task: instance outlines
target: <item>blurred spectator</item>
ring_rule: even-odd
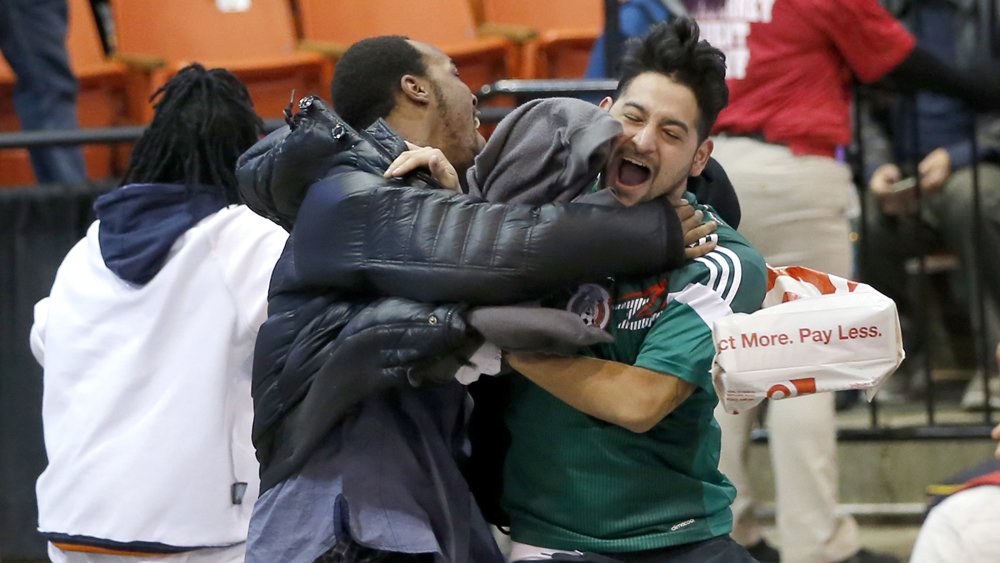
[[[968,76],[959,76],[915,45],[915,38],[874,0],[775,0],[771,3],[746,0],[691,0],[685,4],[702,25],[706,39],[726,51],[731,100],[716,124],[715,154],[732,179],[743,209],[742,233],[763,253],[767,262],[773,266],[803,265],[844,277],[853,276],[849,221],[859,207],[849,167],[843,161],[843,149],[851,140],[851,89],[853,78],[870,83],[891,74],[905,86],[923,87],[965,96],[981,107],[998,103],[996,82],[978,84]],[[856,523],[848,516],[836,514],[838,482],[833,394],[819,394],[768,405],[769,442],[776,479],[777,527],[782,541],[781,560],[797,563],[892,561],[896,559],[860,549]],[[734,536],[762,560],[776,560],[764,543],[753,513],[754,501],[745,467],[749,432],[755,413],[730,414],[716,413],[723,428],[722,470],[737,484]]]
[[[62,262],[49,296],[36,305],[30,346],[44,369],[43,423],[48,466],[38,480],[39,529],[48,542],[52,562],[203,562],[242,563],[249,519],[258,488],[258,467],[251,443],[250,363],[258,327],[265,318],[269,277],[287,236],[283,230],[238,203],[234,170],[237,157],[257,140],[262,126],[243,84],[228,71],[194,65],[183,69],[154,95],[155,117],[135,146],[121,187],[99,198],[94,206],[98,219]]]
[[[622,43],[629,38],[643,36],[648,32],[653,24],[686,14],[686,10],[680,0],[619,0],[618,23],[618,36]],[[585,74],[585,78],[601,78],[616,76],[615,68],[608,68],[606,61],[606,43],[608,39],[603,33],[594,44]],[[623,44],[618,44],[616,51],[621,53]]]
[[[70,66],[66,46],[67,24],[67,0],[4,0],[0,5],[0,49],[16,75],[17,80],[14,93],[15,109],[24,131],[74,129],[78,127],[76,101],[78,86]],[[77,146],[31,147],[30,156],[37,183],[80,183],[86,179],[86,170],[82,149]]]
[[[920,530],[912,551],[910,563],[992,562],[1000,561],[1000,537],[996,534],[1000,525],[1000,471],[993,470],[967,481],[962,488],[931,508]],[[991,436],[995,440],[1000,440],[1000,424],[992,430]],[[1000,461],[1000,444],[994,452],[994,458]],[[1000,345],[995,352],[995,356],[1000,363]],[[984,464],[980,467],[995,469],[995,464]]]
[[[865,266],[865,279],[901,303],[901,311],[908,311],[903,262],[930,249],[945,249],[958,255],[966,285],[962,293],[967,297],[973,323],[978,325],[980,305],[985,307],[987,341],[1000,341],[1000,164],[1000,114],[977,115],[959,100],[933,93],[921,92],[898,101],[890,108],[888,129],[893,135],[888,140],[879,124],[866,122],[862,130],[869,187],[880,206],[870,216],[869,247],[872,258]],[[905,24],[917,36],[918,44],[946,63],[961,69],[994,76],[1000,75],[1000,45],[991,41],[1000,37],[1000,25],[995,19],[997,0],[972,1],[962,6],[947,0],[886,0],[885,4],[902,17]],[[973,380],[962,404],[966,407],[983,407],[983,381]],[[974,225],[973,165],[978,165],[982,230],[977,232]],[[979,264],[985,276],[983,280],[984,304],[977,303],[973,285],[979,280]],[[985,351],[992,375],[997,371],[992,351]],[[973,125],[977,125],[977,154],[972,154]],[[912,390],[924,382],[902,377]],[[1000,407],[1000,389],[994,389],[994,401]],[[903,182],[905,176],[917,181]]]

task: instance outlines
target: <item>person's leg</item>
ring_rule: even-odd
[[[831,159],[818,157],[795,157],[787,148],[742,138],[716,139],[714,155],[729,175],[740,199],[743,217],[739,231],[763,254],[766,262],[771,266],[801,265],[843,277],[852,276],[849,217],[856,209],[857,196],[847,167]],[[836,513],[838,492],[835,414],[833,394],[820,395],[771,402],[768,415],[769,445],[774,465],[778,532],[781,537],[781,560],[801,563],[838,561],[850,556],[860,548],[854,519]]]
[[[836,514],[839,486],[835,425],[834,396],[831,392],[770,402],[768,421],[770,433],[770,449],[775,478],[776,502],[776,523],[781,542],[780,552],[783,561],[826,563],[845,559],[859,550],[858,528],[853,518]]]
[[[432,563],[434,559],[432,555],[424,554],[411,554],[380,551],[363,546],[349,538],[339,539],[331,549],[316,559],[314,563]]]
[[[977,295],[975,287],[981,273],[986,321],[987,346],[982,352],[991,372],[995,373],[997,368],[992,345],[1000,340],[1000,320],[997,309],[1000,302],[1000,166],[989,164],[979,165],[980,203],[981,229],[977,233],[974,224],[974,198],[972,168],[968,167],[956,172],[943,187],[942,192],[928,199],[926,207],[929,219],[942,234],[946,246],[958,255],[962,265],[964,277],[968,282],[968,299],[970,306],[970,318],[975,326],[979,323]],[[981,271],[977,271],[977,265],[982,265]]]
[[[1000,526],[1000,486],[981,486],[957,493],[946,499],[930,511],[927,518],[921,527],[912,551],[910,563],[949,563],[961,561],[1000,561],[1000,535],[996,534]]]
[[[76,129],[78,125],[76,101],[78,86],[70,66],[65,41],[67,30],[67,11],[66,0],[4,0],[0,5],[0,48],[17,77],[14,95],[15,108],[23,130]],[[30,149],[33,169],[39,183],[65,182],[75,184],[86,180],[86,171],[81,147],[66,147],[43,147]],[[86,17],[85,13],[73,17]]]

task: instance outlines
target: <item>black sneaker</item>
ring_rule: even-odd
[[[899,558],[893,555],[885,553],[878,553],[862,548],[852,556],[840,562],[841,563],[901,563]]]
[[[752,546],[746,548],[750,555],[760,563],[780,563],[780,556],[779,551],[769,544],[762,538],[761,540]]]

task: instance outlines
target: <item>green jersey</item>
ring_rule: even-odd
[[[767,287],[763,257],[738,233],[713,215],[712,209],[697,205],[719,223],[717,249],[666,274],[581,286],[567,300],[566,307],[614,334],[614,343],[589,348],[588,355],[642,367],[683,379],[698,389],[649,432],[638,434],[579,412],[521,376],[516,376],[512,405],[506,419],[513,438],[505,466],[504,505],[510,516],[513,540],[549,548],[610,553],[648,550],[709,539],[732,531],[731,505],[736,489],[718,469],[721,431],[712,413],[718,401],[711,380],[710,368],[715,351],[711,333],[713,320],[734,313],[758,310]]]

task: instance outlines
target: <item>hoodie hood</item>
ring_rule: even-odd
[[[101,253],[106,266],[117,276],[127,282],[137,285],[147,284],[162,268],[177,238],[203,219],[227,206],[223,189],[211,186],[191,186],[179,184],[130,184],[99,197],[93,205],[99,222],[99,240]]]
[[[606,111],[588,102],[571,98],[549,98],[530,101],[516,108],[500,122],[466,175],[470,193],[487,200],[517,203],[542,203],[571,201],[589,189],[602,171],[611,151],[612,141],[622,133],[622,125]]]

